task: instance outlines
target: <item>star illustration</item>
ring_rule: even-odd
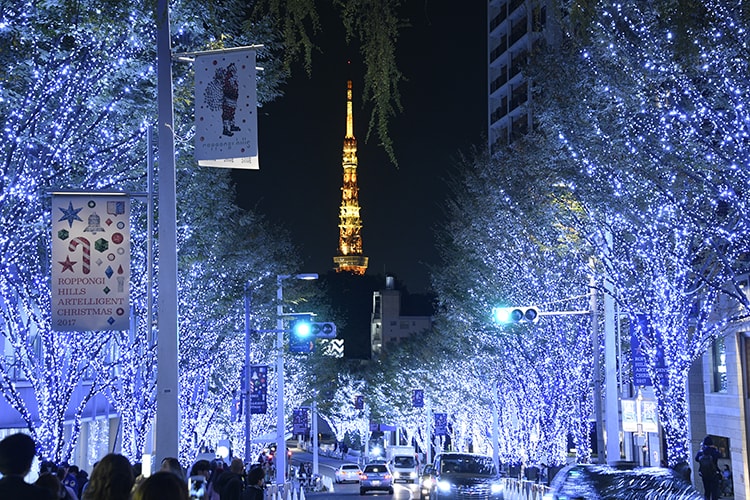
[[[64,261],[58,261],[58,263],[62,265],[62,271],[60,272],[64,272],[67,270],[71,270],[69,271],[74,272],[73,265],[77,263],[77,261],[71,261],[69,257],[70,256],[66,256],[66,260]]]
[[[57,207],[63,214],[59,221],[67,220],[69,223],[69,227],[72,227],[73,222],[77,220],[78,221],[82,221],[78,214],[82,209],[83,207],[77,209],[73,209],[72,202],[69,202],[69,207],[66,209]]]

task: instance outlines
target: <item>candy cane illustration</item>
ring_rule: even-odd
[[[80,244],[82,247],[83,257],[83,261],[82,270],[84,274],[90,274],[90,261],[91,245],[89,240],[83,237],[77,237],[70,241],[69,247],[69,251],[73,252]]]

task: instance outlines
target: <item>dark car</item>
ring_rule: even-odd
[[[464,453],[441,453],[436,458],[434,464],[434,484],[430,490],[430,500],[454,499],[491,500],[498,500],[503,498],[503,484],[491,457],[484,455]]]
[[[545,495],[544,500],[574,500],[578,499],[595,500],[634,500],[638,499],[655,500],[700,500],[704,498],[683,478],[672,469],[647,467],[630,469],[609,467],[604,465],[593,465],[575,464],[563,468],[552,480],[550,492]]]
[[[420,487],[420,499],[425,500],[429,498],[430,492],[434,484],[434,468],[433,464],[426,464],[421,473],[419,481]]]
[[[367,464],[362,471],[359,478],[360,490],[360,495],[364,495],[369,491],[385,491],[393,495],[393,482],[391,472],[386,464]]]

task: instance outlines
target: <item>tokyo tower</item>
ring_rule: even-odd
[[[362,224],[358,199],[357,168],[357,142],[354,136],[353,126],[352,82],[350,79],[347,83],[347,98],[346,133],[343,146],[343,174],[342,197],[339,218],[339,225],[340,233],[338,249],[338,255],[333,258],[335,272],[348,272],[359,275],[363,275],[367,268],[369,258],[363,255],[361,234]]]

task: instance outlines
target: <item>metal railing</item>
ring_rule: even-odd
[[[531,481],[514,479],[515,478],[504,478],[503,481],[504,486],[503,495],[504,500],[542,500],[542,499],[546,493],[550,492],[550,488],[545,485]]]

